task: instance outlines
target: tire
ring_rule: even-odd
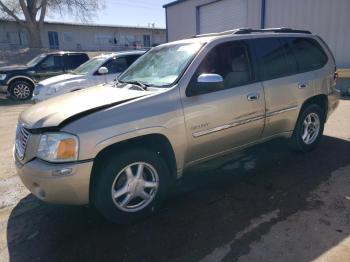
[[[92,201],[93,205],[106,219],[115,223],[124,224],[133,222],[140,219],[151,215],[154,211],[158,209],[165,198],[169,187],[170,173],[165,161],[155,152],[140,148],[126,151],[110,158],[106,162],[97,174],[96,183],[92,187]],[[137,172],[140,165],[143,165],[143,172]],[[146,196],[142,194],[146,192]]]
[[[300,114],[292,136],[291,141],[291,147],[297,151],[308,152],[314,149],[319,143],[322,137],[324,128],[325,118],[325,114],[323,109],[319,106],[315,104],[311,104],[303,108]]]
[[[27,100],[31,98],[34,90],[33,84],[26,80],[15,80],[9,85],[9,89],[10,97],[15,100]]]

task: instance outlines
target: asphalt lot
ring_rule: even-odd
[[[274,141],[206,163],[188,172],[159,212],[155,216],[135,224],[124,226],[114,225],[107,222],[89,208],[52,205],[43,203],[31,196],[21,184],[15,172],[11,155],[16,121],[19,113],[31,105],[13,103],[0,97],[0,261],[182,261],[296,261],[300,262],[313,261],[350,261],[350,100],[342,100],[339,107],[326,124],[325,135],[319,148],[309,154],[302,154],[290,151],[283,140]]]

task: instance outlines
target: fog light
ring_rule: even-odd
[[[64,169],[59,169],[52,172],[53,176],[67,176],[72,174],[73,169],[71,168],[62,168]]]

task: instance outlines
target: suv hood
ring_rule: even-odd
[[[27,70],[31,67],[25,66],[6,66],[4,67],[0,67],[0,72],[7,72],[12,71],[23,70]]]
[[[60,84],[65,82],[69,80],[72,80],[81,79],[85,77],[85,78],[87,77],[83,75],[67,74],[62,74],[64,75],[60,75],[49,78],[40,82],[39,84],[44,85],[42,86],[47,86],[55,84]]]
[[[64,123],[67,123],[71,117],[76,117],[80,114],[86,114],[102,108],[112,106],[154,93],[151,91],[139,91],[117,88],[110,86],[98,86],[86,89],[85,89],[55,97],[39,103],[22,112],[19,119],[27,128],[32,129],[52,127],[56,127]]]

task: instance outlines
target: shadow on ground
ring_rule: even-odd
[[[279,217],[259,227],[235,243],[234,254],[230,254],[230,260],[234,261],[241,255],[249,252],[249,244],[258,239],[270,229],[272,225],[299,211],[317,207],[323,204],[318,201],[307,201],[309,193],[330,177],[333,171],[350,164],[348,153],[350,142],[330,137],[325,137],[318,149],[308,154],[301,154],[289,151],[286,147],[284,141],[275,141],[206,163],[187,172],[184,178],[177,186],[175,191],[157,214],[150,218],[132,225],[120,226],[108,223],[91,209],[80,207],[55,206],[42,203],[30,196],[21,200],[11,213],[8,224],[7,233],[8,246],[11,261],[159,261],[196,261],[209,253],[214,249],[232,240],[236,233],[247,227],[252,219],[277,209],[279,210]],[[321,254],[315,252],[314,259]],[[300,262],[307,261],[300,257]]]
[[[31,100],[19,101],[14,100],[9,98],[6,94],[2,93],[0,93],[0,107],[3,106],[9,106],[23,104],[33,104],[33,102]]]

